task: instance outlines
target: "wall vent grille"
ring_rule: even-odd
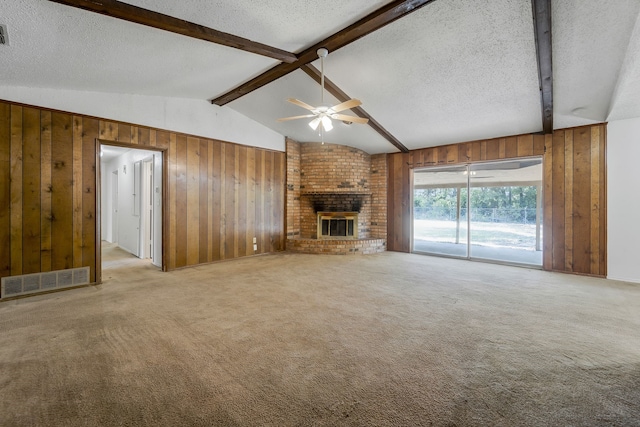
[[[81,285],[89,283],[90,271],[90,267],[82,267],[78,268],[31,274],[5,277],[1,279],[0,298],[17,296],[30,294],[53,289],[64,288]]]
[[[8,36],[6,25],[4,25],[0,24],[0,45],[9,45]]]

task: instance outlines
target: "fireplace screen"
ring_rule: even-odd
[[[357,213],[349,212],[318,212],[318,238],[322,239],[333,238],[346,238],[353,239],[357,238]]]

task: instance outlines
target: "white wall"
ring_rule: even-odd
[[[134,163],[160,153],[149,150],[133,149],[110,161],[101,165],[101,187],[103,203],[101,207],[103,234],[106,230],[111,231],[112,215],[111,205],[112,183],[111,175],[114,170],[118,170],[118,228],[117,242],[119,247],[135,255],[139,254],[139,231],[140,219],[139,215],[134,215]],[[102,236],[109,241],[113,241],[113,235]],[[107,193],[108,197],[103,196]],[[161,195],[161,187],[159,190]]]
[[[285,137],[227,107],[220,107],[203,100],[95,92],[9,86],[0,86],[0,99],[118,121],[147,126],[225,141],[281,151],[285,151]]]
[[[636,282],[640,283],[640,199],[638,192],[640,166],[637,162],[640,158],[640,118],[608,122],[607,135],[607,179],[608,261],[608,278]]]

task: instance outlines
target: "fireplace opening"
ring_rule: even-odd
[[[330,239],[334,238],[345,239],[357,239],[357,212],[318,212],[317,216],[318,226],[318,233],[317,235],[319,239]]]

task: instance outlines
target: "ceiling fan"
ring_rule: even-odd
[[[316,50],[321,62],[321,105],[316,108],[304,102],[294,98],[289,98],[287,101],[310,111],[311,114],[282,118],[276,120],[279,121],[285,121],[306,118],[314,118],[308,123],[313,130],[317,130],[320,126],[320,135],[333,129],[332,119],[340,120],[349,124],[353,123],[366,124],[369,119],[349,115],[339,114],[342,111],[356,107],[362,104],[360,100],[355,99],[351,99],[331,107],[324,105],[324,59],[328,54],[327,48],[321,48]]]

